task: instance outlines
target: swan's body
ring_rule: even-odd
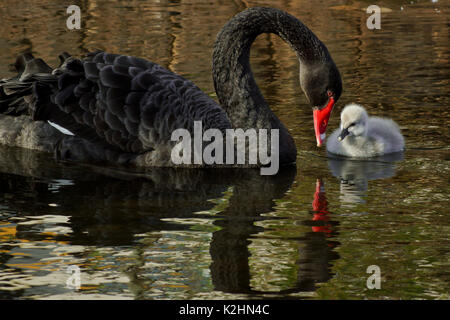
[[[213,78],[220,106],[190,81],[152,62],[138,58],[102,52],[89,53],[84,59],[76,59],[67,54],[61,55],[62,65],[54,71],[42,61],[29,54],[22,55],[15,64],[19,74],[16,78],[0,80],[0,113],[22,119],[23,128],[37,126],[31,121],[38,121],[43,128],[38,131],[43,132],[34,138],[48,141],[27,144],[22,137],[22,133],[9,133],[7,124],[0,132],[0,142],[34,148],[37,144],[42,149],[48,148],[64,159],[84,161],[102,161],[148,167],[157,166],[174,166],[170,154],[176,142],[171,141],[171,133],[176,129],[183,128],[193,133],[194,121],[201,121],[203,132],[209,129],[217,129],[223,132],[230,128],[279,129],[279,161],[281,165],[296,162],[296,146],[287,129],[271,111],[256,84],[250,68],[249,55],[252,42],[260,33],[275,33],[284,39],[297,52],[300,63],[300,83],[311,104],[316,108],[314,112],[317,140],[320,145],[334,103],[338,100],[342,89],[340,75],[326,47],[310,30],[294,17],[280,10],[269,8],[251,8],[237,15],[226,24],[219,34],[214,47],[213,62]],[[49,122],[69,130],[74,135],[62,135],[49,126]],[[12,134],[14,139],[2,139]],[[0,122],[8,122],[4,115]]]
[[[365,109],[357,104],[350,104],[345,107],[341,114],[341,128],[334,131],[331,135],[327,142],[327,151],[339,155],[362,158],[373,157],[403,151],[404,149],[404,139],[397,124],[393,120],[376,117],[369,117]]]

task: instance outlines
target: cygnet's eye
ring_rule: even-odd
[[[347,128],[347,129],[351,127],[356,125],[356,123],[354,122],[350,124]]]

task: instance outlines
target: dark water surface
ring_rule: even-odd
[[[51,155],[5,147],[0,147],[0,298],[52,299],[57,298],[194,299],[213,298],[414,299],[449,299],[450,141],[450,3],[446,1],[377,1],[383,9],[380,31],[366,28],[367,14],[364,10],[372,1],[289,1],[30,1],[0,0],[0,78],[13,75],[10,64],[20,52],[29,51],[56,66],[59,52],[66,51],[78,56],[96,48],[148,58],[190,79],[215,98],[211,75],[211,55],[215,35],[227,20],[247,6],[268,5],[284,9],[301,19],[326,43],[343,76],[344,92],[333,113],[328,133],[339,125],[339,114],[345,104],[355,102],[363,104],[372,115],[391,117],[399,124],[406,139],[407,151],[401,155],[369,161],[353,161],[331,158],[315,145],[311,110],[299,87],[298,66],[295,55],[283,41],[274,35],[261,35],[252,48],[252,67],[263,94],[294,137],[299,151],[296,168],[288,168],[275,177],[261,177],[258,171],[156,170],[144,177],[113,170],[56,162]],[[65,9],[74,2],[82,8],[82,29],[67,31]],[[381,289],[369,290],[366,285],[369,265],[378,265],[381,271]],[[81,287],[76,291],[66,287],[68,265],[81,269]]]

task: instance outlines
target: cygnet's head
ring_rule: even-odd
[[[341,113],[341,132],[338,138],[340,141],[349,135],[352,136],[363,136],[367,134],[367,129],[368,115],[366,111],[362,106],[355,104],[350,104],[345,107]]]

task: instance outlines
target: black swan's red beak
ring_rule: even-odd
[[[314,108],[313,111],[314,126],[317,144],[318,147],[321,147],[326,135],[325,134],[328,123],[335,101],[333,97],[330,97],[328,101],[326,106],[322,109]]]

